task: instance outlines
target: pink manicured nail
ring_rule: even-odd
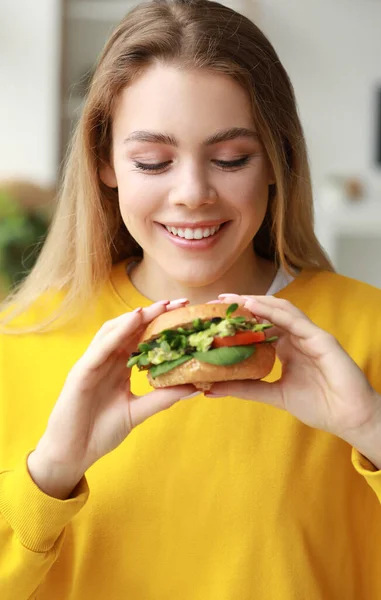
[[[171,303],[186,303],[190,301],[186,298],[182,298],[180,299],[176,299],[171,301]]]

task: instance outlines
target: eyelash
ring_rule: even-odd
[[[233,161],[220,161],[216,160],[212,161],[223,170],[229,170],[239,168],[245,166],[249,161],[252,155],[247,155]],[[134,161],[134,166],[140,171],[153,173],[162,171],[171,164],[171,161],[167,161],[162,163],[152,164],[142,163]]]

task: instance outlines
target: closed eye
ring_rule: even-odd
[[[249,162],[253,155],[247,155],[231,161],[215,160],[211,162],[223,170],[234,170],[244,166]],[[135,168],[141,171],[148,173],[159,173],[164,171],[173,161],[167,161],[159,163],[143,163],[136,161],[134,161]]]
[[[135,161],[134,160],[134,165],[137,169],[142,171],[145,172],[158,172],[163,170],[168,166],[170,165],[172,161],[168,161],[160,163],[142,163]]]
[[[214,164],[225,170],[229,170],[234,169],[245,166],[249,161],[251,159],[252,155],[247,155],[238,159],[231,161],[213,160]]]

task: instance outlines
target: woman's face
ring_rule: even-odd
[[[144,251],[144,258],[155,268],[173,280],[196,287],[210,284],[220,278],[239,261],[252,252],[252,240],[264,219],[268,198],[268,185],[272,183],[271,170],[262,145],[257,135],[248,97],[244,90],[228,76],[201,70],[193,71],[158,64],[150,68],[123,92],[117,103],[113,123],[112,165],[101,172],[102,180],[111,187],[118,186],[120,209],[125,225]]]

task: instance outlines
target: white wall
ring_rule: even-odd
[[[15,177],[30,178],[41,184],[53,184],[56,177],[58,154],[57,142],[59,122],[58,118],[59,110],[60,76],[59,67],[61,8],[61,0],[0,0],[0,177]]]
[[[369,195],[379,197],[381,205],[381,169],[373,166],[374,157],[375,123],[374,89],[377,83],[381,86],[381,1],[375,0],[260,0],[261,10],[260,25],[275,47],[294,85],[309,147],[316,198],[325,175],[333,173],[364,176],[369,186]]]
[[[325,175],[330,173],[357,174],[365,177],[369,184],[372,195],[381,194],[381,171],[372,166],[372,148],[374,133],[372,89],[378,81],[381,85],[381,0],[225,0],[225,3],[250,16],[256,21],[272,41],[294,84],[310,152],[315,190],[317,195]],[[56,175],[58,156],[57,142],[59,122],[59,64],[61,0],[0,0],[0,177],[13,176],[30,177],[42,183],[53,183]]]

